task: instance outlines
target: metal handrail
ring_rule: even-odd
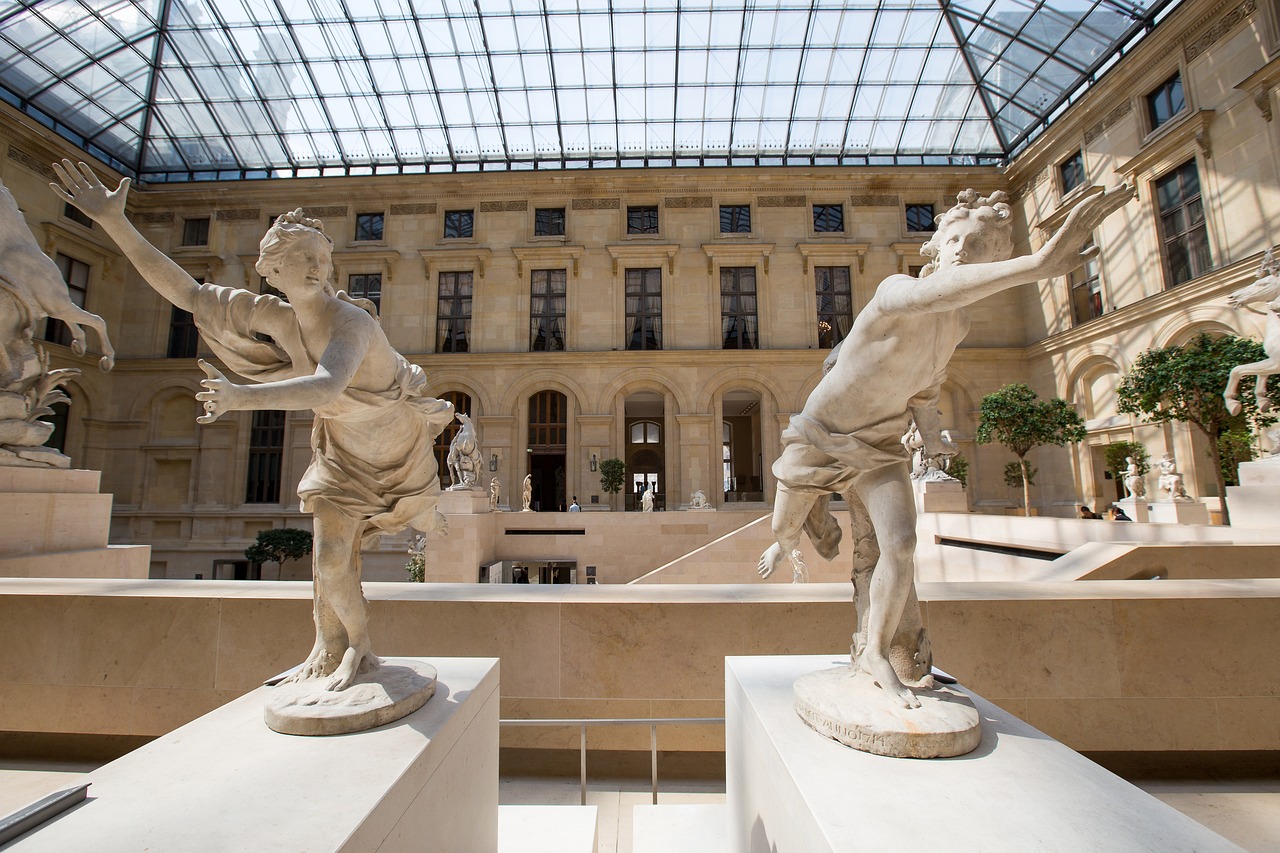
[[[500,719],[500,726],[525,727],[556,727],[577,726],[580,730],[580,799],[582,805],[586,805],[587,753],[586,731],[588,726],[607,726],[648,725],[650,729],[651,773],[651,788],[652,804],[657,805],[657,726],[662,725],[724,725],[724,717],[714,718],[579,718],[557,719]]]

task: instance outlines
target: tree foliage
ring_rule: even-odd
[[[1150,471],[1150,459],[1148,451],[1142,443],[1134,441],[1118,441],[1108,444],[1104,449],[1106,470],[1112,474],[1118,481],[1128,474],[1128,458],[1132,457],[1137,466],[1139,475],[1144,476]]]
[[[1033,390],[1023,383],[1013,383],[985,396],[981,401],[980,418],[976,439],[980,445],[995,441],[1005,446],[1018,457],[1025,510],[1030,513],[1029,490],[1034,473],[1026,461],[1027,454],[1036,447],[1048,444],[1059,446],[1083,440],[1086,434],[1082,418],[1066,401],[1057,398],[1041,401]]]
[[[967,483],[969,467],[968,460],[961,454],[956,454],[951,460],[946,470],[948,475],[959,481],[962,487],[967,487]]]
[[[247,560],[254,563],[276,562],[281,573],[284,560],[301,559],[312,552],[313,534],[307,530],[292,528],[281,528],[260,531],[254,544],[250,545],[244,552]]]
[[[611,458],[600,461],[599,466],[601,489],[608,494],[615,494],[621,491],[624,482],[625,466],[622,460],[617,458]]]
[[[1004,471],[1004,482],[1011,487],[1022,487],[1024,483],[1024,472],[1026,485],[1035,485],[1035,478],[1038,473],[1038,469],[1028,464],[1024,468],[1022,463],[1016,461],[1006,464]]]
[[[1183,422],[1192,424],[1207,437],[1222,506],[1224,524],[1230,524],[1222,468],[1224,463],[1217,438],[1233,428],[1252,431],[1273,422],[1275,418],[1259,410],[1254,395],[1254,377],[1246,377],[1240,384],[1239,399],[1243,409],[1240,416],[1231,416],[1222,397],[1232,367],[1266,358],[1262,343],[1232,335],[1215,337],[1202,333],[1187,344],[1147,350],[1141,354],[1118,386],[1119,412],[1138,415],[1149,423]]]

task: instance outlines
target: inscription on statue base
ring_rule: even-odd
[[[981,739],[980,718],[972,701],[960,691],[941,686],[911,688],[922,706],[918,708],[906,708],[877,685],[870,675],[850,665],[803,675],[794,682],[795,708],[802,720],[820,734],[858,750],[884,756],[911,758],[951,757],[966,754],[977,747]]]

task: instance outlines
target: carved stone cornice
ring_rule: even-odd
[[[703,243],[701,247],[708,258],[708,275],[712,275],[717,262],[722,266],[752,265],[760,262],[766,276],[769,271],[769,257],[775,247],[774,243],[733,242]]]
[[[871,245],[864,243],[798,243],[795,248],[802,256],[802,273],[807,274],[811,263],[823,266],[857,263],[859,275],[865,273],[865,257]]]
[[[1243,91],[1249,95],[1262,114],[1265,121],[1272,122],[1273,114],[1271,103],[1271,92],[1280,82],[1280,55],[1279,55],[1233,88]]]
[[[604,246],[613,259],[612,274],[617,277],[620,263],[665,263],[669,275],[674,275],[674,259],[681,247],[677,244],[639,243],[635,244],[612,244]]]
[[[475,246],[418,250],[423,263],[427,279],[431,280],[433,268],[438,269],[446,265],[450,266],[452,271],[465,271],[469,269],[475,272],[478,278],[483,279],[485,275],[485,266],[492,254],[491,249]]]
[[[1148,172],[1193,139],[1207,158],[1213,157],[1209,129],[1215,115],[1214,110],[1201,110],[1171,121],[1156,132],[1145,144],[1142,152],[1117,168],[1116,171],[1125,176],[1127,181],[1133,183],[1138,175]]]
[[[1187,62],[1194,60],[1225,35],[1252,15],[1257,9],[1257,0],[1242,0],[1244,1],[1231,6],[1213,17],[1211,12],[1206,26],[1189,35],[1184,45],[1184,51]]]
[[[394,265],[400,261],[402,256],[399,251],[383,249],[347,249],[349,250],[333,251],[332,256],[334,265],[339,275],[353,271],[358,272],[357,267],[367,267],[375,264],[380,266],[383,278],[384,286],[390,284]]]
[[[512,247],[511,251],[517,260],[517,278],[523,278],[526,265],[531,264],[562,264],[572,269],[573,276],[577,277],[579,273],[579,259],[586,249],[580,245],[570,245],[557,244],[553,245],[530,247]]]

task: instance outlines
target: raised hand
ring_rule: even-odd
[[[1062,275],[1073,270],[1097,253],[1097,246],[1081,252],[1082,247],[1090,240],[1095,229],[1103,220],[1134,197],[1134,188],[1123,184],[1084,199],[1073,208],[1060,228],[1040,250],[1039,254],[1047,268],[1044,274],[1045,278]]]
[[[108,190],[89,166],[83,162],[74,165],[68,158],[51,165],[61,183],[50,183],[50,187],[60,198],[76,207],[96,221],[115,216],[123,218],[126,199],[131,180],[124,177],[115,191]]]
[[[222,413],[238,408],[234,404],[238,395],[239,387],[225,378],[216,368],[204,360],[199,358],[198,364],[207,376],[199,383],[207,390],[196,393],[195,398],[203,403],[204,415],[198,417],[197,422],[201,424],[213,424]]]

